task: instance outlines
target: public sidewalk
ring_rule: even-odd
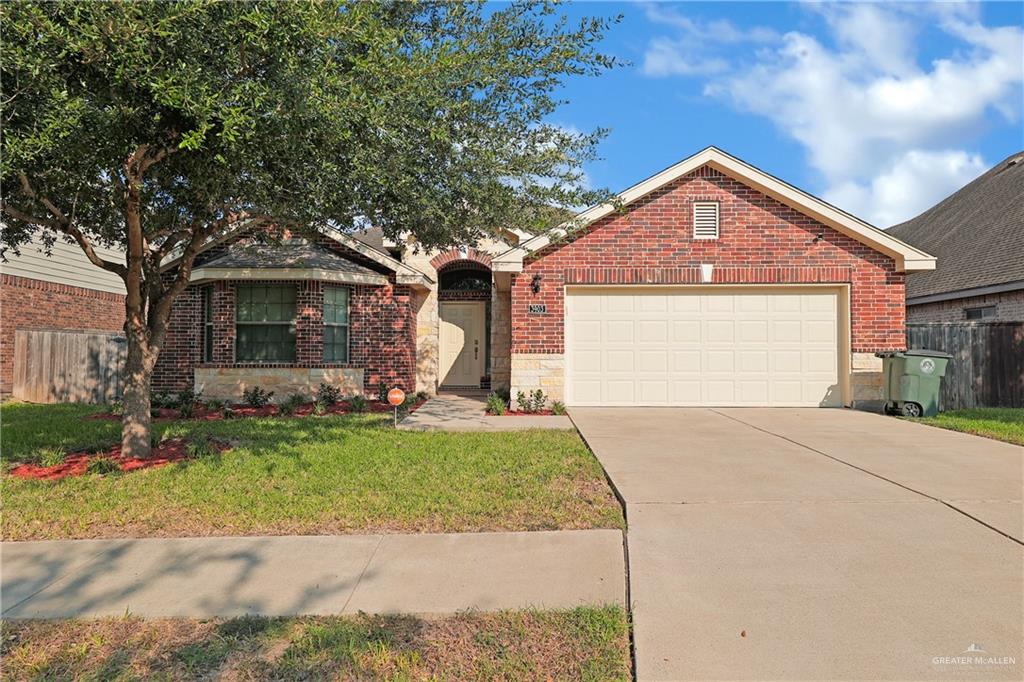
[[[485,414],[486,401],[484,394],[441,394],[433,398],[400,422],[398,428],[402,430],[419,431],[480,431],[487,432],[538,429],[575,430],[574,425],[568,416],[537,415],[503,416],[489,416]]]
[[[620,530],[598,530],[453,534],[247,537],[87,540],[2,543],[0,593],[3,618],[53,618],[134,615],[150,617],[205,617],[253,614],[279,616],[300,614],[391,613],[444,614],[466,609],[491,610],[534,607],[565,608],[586,604],[625,604],[624,540]]]

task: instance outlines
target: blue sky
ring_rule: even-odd
[[[571,17],[624,14],[602,45],[603,51],[631,64],[597,78],[579,78],[567,83],[562,94],[571,101],[552,118],[556,124],[585,131],[601,126],[612,130],[601,146],[601,159],[586,168],[591,185],[619,191],[712,143],[883,228],[914,216],[1007,156],[1024,148],[1021,117],[1024,62],[1024,11],[1021,3],[943,4],[917,3],[906,5],[860,3],[812,4],[717,2],[626,3],[577,2],[562,8]]]

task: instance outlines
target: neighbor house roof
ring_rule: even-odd
[[[352,261],[322,247],[304,240],[295,240],[272,246],[261,244],[239,244],[230,249],[225,255],[205,263],[192,271],[190,281],[197,282],[221,279],[299,280],[310,279],[356,284],[387,284],[387,278],[375,271]]]
[[[910,304],[992,293],[1010,288],[1024,288],[1024,152],[1018,152],[1004,160],[978,178],[915,218],[891,228],[889,233],[937,256],[941,265],[937,270],[908,277],[907,297]]]
[[[497,271],[520,272],[525,255],[544,247],[573,230],[582,228],[603,218],[622,207],[626,207],[664,186],[706,165],[715,169],[823,223],[893,258],[899,271],[931,270],[936,266],[934,257],[841,210],[738,159],[715,147],[709,147],[618,194],[616,200],[591,207],[555,229],[527,240],[495,258],[491,266]]]

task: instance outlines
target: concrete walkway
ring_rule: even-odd
[[[578,605],[625,604],[625,580],[622,532],[615,530],[403,535],[246,537],[32,542],[2,543],[2,618],[50,618],[134,615],[150,617],[209,617],[213,616],[374,613],[450,613],[467,609],[490,610],[533,607],[564,608]]]
[[[440,394],[426,403],[402,421],[398,428],[402,430],[421,431],[479,431],[488,432],[539,429],[572,430],[575,428],[568,416],[489,416],[485,414],[486,399],[481,395]]]
[[[1021,498],[1024,448],[881,416],[845,410],[781,409],[575,409],[570,414],[626,502],[629,570],[637,671],[639,680],[806,679],[1024,679],[1024,557]]]

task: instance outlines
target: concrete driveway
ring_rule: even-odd
[[[575,408],[570,414],[626,502],[630,580],[638,679],[643,680],[788,679],[1024,679],[1024,518],[1021,501],[1024,448],[872,414],[845,410],[783,409],[661,409]]]

